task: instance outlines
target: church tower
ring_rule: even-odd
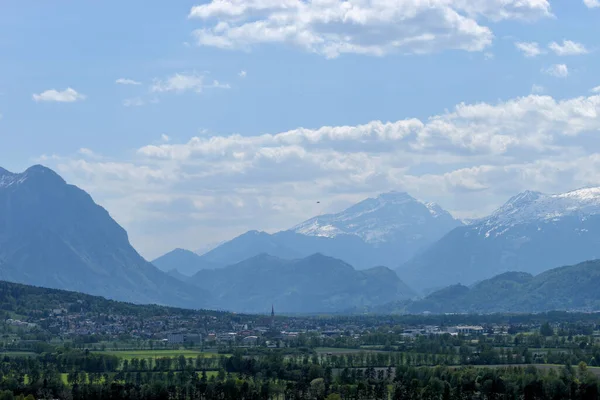
[[[270,323],[270,328],[273,329],[274,329],[275,322],[275,318],[274,307],[272,304],[272,309]]]

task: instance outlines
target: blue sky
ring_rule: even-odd
[[[485,215],[518,191],[528,189],[553,192],[600,184],[600,141],[596,138],[600,127],[600,41],[600,3],[593,0],[435,0],[427,2],[420,0],[225,0],[208,2],[182,1],[27,2],[7,0],[0,7],[0,166],[18,172],[35,163],[43,163],[86,190],[128,230],[133,244],[149,259],[175,247],[198,248],[252,229],[272,231],[287,228],[320,212],[338,210],[365,197],[392,190],[405,190],[420,199],[437,202],[461,218]]]

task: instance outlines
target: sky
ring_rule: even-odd
[[[339,211],[362,199],[391,191],[404,191],[421,200],[436,202],[460,219],[484,216],[524,189],[555,193],[600,184],[600,0],[226,0],[169,2],[149,0],[87,2],[3,0],[0,6],[0,166],[17,173],[36,163],[46,165],[91,194],[128,232],[133,245],[149,260],[174,248],[201,249],[253,229],[271,232],[289,228],[320,213]]]

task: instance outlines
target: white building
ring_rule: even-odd
[[[448,329],[448,333],[453,333],[467,335],[476,335],[483,334],[484,332],[484,328],[480,326],[455,326],[457,327],[452,327]]]
[[[256,346],[258,342],[258,336],[247,336],[242,339],[242,344],[248,346]]]

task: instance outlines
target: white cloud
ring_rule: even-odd
[[[145,102],[141,97],[134,97],[136,98],[131,98],[123,100],[123,106],[128,107],[137,107],[142,106],[146,103]]]
[[[300,128],[278,133],[251,136],[204,134],[182,143],[161,135],[161,142],[140,147],[130,159],[116,161],[96,160],[89,157],[65,157],[50,160],[68,180],[85,188],[130,231],[134,243],[146,254],[156,255],[177,246],[196,248],[205,240],[221,240],[250,229],[274,230],[287,228],[319,212],[314,207],[316,197],[326,204],[346,204],[392,189],[405,190],[419,198],[437,202],[461,216],[486,213],[520,190],[529,189],[551,192],[566,190],[590,184],[600,185],[600,156],[594,152],[600,142],[600,94],[558,100],[546,95],[530,95],[492,104],[487,103],[459,104],[449,111],[421,119],[406,119],[390,122],[373,121],[353,126],[324,126],[316,129]]]
[[[583,0],[584,4],[589,8],[600,8],[600,1],[598,0]]]
[[[241,70],[238,74],[239,77],[241,78],[245,78],[247,76],[247,72],[245,70]]]
[[[175,92],[179,93],[189,91],[202,92],[204,85],[204,76],[196,73],[177,73],[164,80],[155,79],[154,83],[151,89],[152,92]]]
[[[536,42],[515,42],[515,45],[518,50],[522,52],[525,56],[526,57],[532,58],[540,55],[544,53],[540,48],[539,44]]]
[[[54,89],[47,90],[39,94],[33,94],[33,98],[37,103],[42,101],[46,102],[73,102],[85,100],[86,96],[79,93],[73,89],[69,87],[63,91],[58,91]]]
[[[140,148],[137,153],[150,159],[184,162],[210,158],[215,156],[228,158],[232,168],[238,162],[240,167],[261,158],[309,157],[314,152],[320,153],[323,149],[334,148],[341,152],[370,152],[381,153],[399,151],[428,154],[442,151],[465,156],[476,154],[495,156],[503,156],[519,149],[527,149],[539,152],[552,151],[555,138],[564,135],[576,135],[584,131],[600,128],[600,121],[595,120],[599,115],[600,96],[585,97],[559,101],[547,96],[530,95],[495,105],[485,104],[458,104],[453,111],[432,117],[425,121],[410,119],[393,122],[372,121],[364,125],[350,126],[322,127],[316,130],[301,128],[273,135],[269,134],[248,137],[239,135],[223,136],[195,137],[185,144],[151,145]]]
[[[207,88],[231,89],[230,85],[227,83],[222,83],[217,80],[213,80],[212,83],[207,84],[206,79],[204,75],[195,72],[191,73],[177,73],[172,75],[164,80],[155,79],[150,92],[159,93],[170,92],[181,93],[189,91],[200,93]]]
[[[141,85],[141,82],[136,81],[131,79],[124,78],[120,78],[116,80],[115,83],[125,85]]]
[[[163,134],[161,136],[161,140],[166,143],[171,141],[171,139],[169,135]]]
[[[549,49],[559,56],[563,56],[578,55],[586,54],[589,52],[583,44],[568,40],[563,40],[562,45],[556,42],[549,43]]]
[[[188,17],[203,20],[205,25],[193,33],[198,45],[232,49],[248,49],[258,44],[279,43],[291,45],[332,58],[347,53],[380,56],[394,52],[420,54],[452,49],[471,51],[482,51],[492,43],[493,33],[488,27],[480,24],[480,20],[532,20],[552,16],[548,0],[439,0],[433,1],[411,0],[347,1],[341,0],[213,0],[208,3],[194,6]]]
[[[545,92],[545,88],[543,86],[535,84],[533,84],[531,89],[531,93],[534,94],[540,94]]]
[[[592,89],[591,90],[592,93],[596,93],[600,94],[600,86],[596,86],[598,87],[595,87]]]
[[[566,64],[555,64],[543,70],[546,74],[556,77],[560,78],[564,78],[568,76],[569,74],[569,70]]]

